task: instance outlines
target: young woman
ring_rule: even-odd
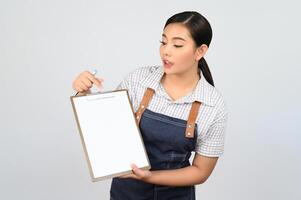
[[[188,200],[195,199],[195,185],[203,183],[208,179],[224,149],[224,140],[227,117],[225,102],[219,91],[215,88],[211,74],[204,57],[211,41],[212,31],[209,22],[200,14],[196,12],[183,12],[174,15],[167,20],[163,30],[160,52],[163,65],[144,67],[133,70],[119,85],[117,89],[127,89],[133,106],[151,166],[151,170],[142,170],[132,163],[133,174],[115,178],[112,181],[110,193],[112,200],[147,200],[151,199],[162,200]],[[102,79],[94,77],[91,73],[86,71],[80,74],[73,82],[73,88],[80,93],[87,93],[94,83],[101,88]],[[196,152],[191,165],[189,161],[192,151]]]

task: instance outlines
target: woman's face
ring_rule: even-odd
[[[179,23],[172,23],[167,25],[163,31],[161,44],[160,47],[160,56],[162,60],[164,67],[164,71],[168,74],[181,74],[186,73],[190,71],[195,73],[195,70],[197,70],[198,61],[201,57],[200,56],[200,52],[196,49],[195,43],[190,34],[187,28],[183,25]]]

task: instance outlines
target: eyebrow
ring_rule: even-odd
[[[177,39],[181,40],[186,41],[186,40],[180,37],[174,37],[171,39]],[[163,37],[167,38],[165,34],[162,34]]]

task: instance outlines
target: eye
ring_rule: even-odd
[[[164,42],[159,40],[159,42],[163,45],[167,44]]]
[[[182,45],[173,45],[177,48],[180,48],[184,46]]]

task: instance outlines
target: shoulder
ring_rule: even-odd
[[[152,66],[147,66],[136,68],[126,75],[125,80],[131,82],[138,82],[142,81],[142,80],[150,75],[156,71],[160,66],[154,65]]]
[[[142,67],[136,68],[128,73],[121,82],[118,86],[117,89],[124,89],[133,90],[137,89],[136,86],[137,88],[144,79],[145,79],[155,72],[160,66],[146,66]]]
[[[197,100],[198,100],[203,103],[203,105],[209,108],[211,109],[209,110],[215,110],[225,106],[226,104],[225,98],[224,97],[220,90],[216,87],[211,85],[205,78],[206,77],[202,76],[196,89],[195,92],[194,98]]]
[[[210,99],[211,97],[214,107],[213,105],[214,114],[214,118],[213,123],[217,120],[222,120],[226,122],[228,117],[228,112],[227,103],[225,98],[221,91],[218,88],[211,86],[212,88],[211,94]]]
[[[203,136],[206,135],[207,131],[209,127],[214,126],[215,122],[220,121],[226,122],[228,117],[228,112],[226,100],[224,96],[220,90],[216,87],[211,85],[207,81],[203,80],[203,86],[200,87],[202,88],[198,91],[199,99],[200,99],[202,103],[201,110],[198,116],[197,123],[200,124],[201,131]]]
[[[212,106],[207,109],[208,112],[207,113],[210,119],[209,122],[211,123],[209,123],[207,128],[211,127],[220,127],[219,130],[223,129],[222,126],[225,126],[228,120],[228,112],[227,103],[225,98],[221,91],[217,88],[210,85],[211,87],[211,89],[210,98],[212,102]],[[221,134],[223,132],[222,130]]]
[[[212,88],[211,97],[212,101],[214,104],[215,108],[219,110],[220,109],[225,109],[226,107],[226,100],[224,96],[218,88],[211,86]]]

